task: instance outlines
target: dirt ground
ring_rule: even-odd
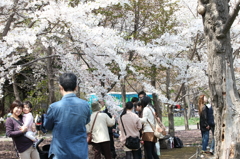
[[[167,158],[169,159],[173,158],[174,159],[173,155],[177,153],[178,156],[178,158],[180,153],[177,151],[185,151],[189,153],[189,156],[194,154],[195,153],[197,148],[201,143],[201,135],[200,130],[196,129],[192,130],[188,130],[188,131],[183,130],[177,131],[175,132],[175,136],[177,136],[183,141],[184,147],[193,147],[190,149],[181,149],[177,148],[171,149],[161,149],[161,159]],[[0,159],[16,159],[16,156],[11,139],[7,140],[9,141],[3,140],[1,140],[0,145]],[[118,139],[115,139],[115,146],[117,155],[117,159],[124,159],[125,157],[125,153],[122,149],[122,143],[119,142]],[[51,138],[46,136],[44,140],[40,145],[41,148],[43,145],[50,144],[51,140]],[[89,159],[93,159],[93,154],[92,147],[93,146],[89,145]],[[172,157],[170,157],[171,155],[172,153]],[[185,158],[184,156],[183,159]]]

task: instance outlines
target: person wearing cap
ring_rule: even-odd
[[[113,115],[111,119],[106,113],[102,113],[100,112],[101,108],[101,105],[97,102],[95,102],[91,104],[91,108],[93,113],[91,115],[91,119],[90,123],[86,125],[88,133],[89,132],[90,132],[92,128],[92,142],[94,153],[94,159],[100,159],[102,154],[104,155],[105,159],[110,159],[113,157],[111,156],[110,139],[108,129],[108,127],[112,127],[115,123],[115,119]],[[95,121],[94,125],[93,126],[94,119]],[[96,117],[96,121],[95,119]]]
[[[110,145],[112,158],[114,159],[118,156],[117,155],[114,143],[114,133],[116,129],[116,122],[112,127],[108,127],[108,129],[110,140]],[[108,110],[107,106],[106,106],[104,101],[102,100],[97,101],[99,102],[102,108],[101,107],[101,112],[106,113],[111,119],[112,117],[112,116],[110,112]],[[115,136],[116,134],[119,138],[119,134],[115,133]]]

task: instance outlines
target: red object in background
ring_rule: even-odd
[[[179,105],[175,105],[175,109],[180,109],[182,107]]]

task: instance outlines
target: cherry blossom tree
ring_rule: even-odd
[[[216,146],[215,150],[216,154],[216,158],[239,158],[239,141],[238,137],[239,131],[239,113],[240,111],[238,106],[239,104],[239,96],[236,85],[234,73],[233,56],[234,51],[232,47],[231,42],[230,30],[239,11],[240,7],[240,1],[226,1],[220,0],[216,1],[200,0],[198,2],[198,13],[202,15],[204,28],[204,32],[208,50],[208,67],[209,87],[210,87],[212,103],[215,113],[214,115],[216,124],[215,131],[215,136]]]

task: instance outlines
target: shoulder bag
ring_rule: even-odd
[[[164,138],[164,137],[166,134],[165,128],[163,124],[162,125],[161,120],[160,122],[154,114],[150,107],[148,107],[151,111],[154,117],[154,121],[156,122],[155,129],[154,126],[147,120],[151,127],[154,132],[154,134],[157,138],[161,139]]]
[[[96,119],[99,112],[98,111],[93,122],[93,124],[90,132],[88,133],[87,134],[87,142],[88,144],[92,144],[92,131],[95,124]]]
[[[126,138],[125,146],[130,149],[139,149],[140,147],[140,141],[139,137],[134,137],[130,136]],[[127,136],[126,129],[125,131],[124,125],[122,121],[122,120],[121,116],[120,118],[122,125],[122,126],[124,130],[125,136]]]

